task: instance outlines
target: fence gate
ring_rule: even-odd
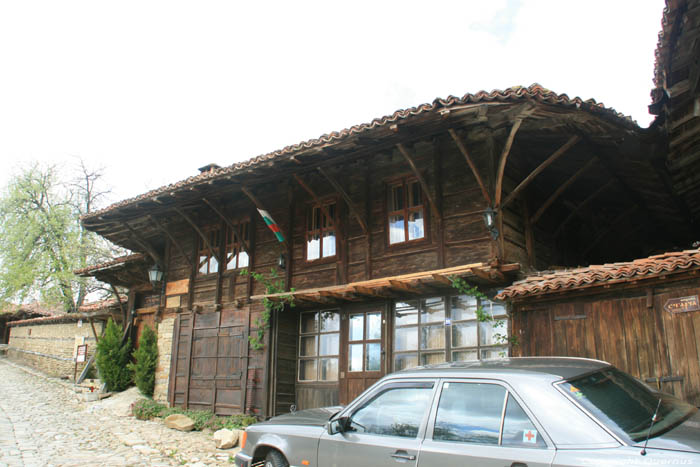
[[[179,315],[175,322],[173,355],[171,361],[171,371],[169,399],[172,405],[199,410],[210,410],[219,415],[243,413],[246,399],[246,381],[248,354],[247,313],[233,311],[219,311],[210,313],[184,313]]]

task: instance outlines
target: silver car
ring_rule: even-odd
[[[700,465],[700,416],[698,409],[669,395],[656,392],[634,378],[601,361],[575,358],[511,358],[491,361],[442,364],[402,371],[384,377],[347,406],[307,410],[275,417],[247,428],[245,446],[235,459],[238,467],[266,466],[271,467],[304,466],[338,467],[375,466],[509,466]]]

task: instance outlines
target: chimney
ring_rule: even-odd
[[[222,167],[215,163],[210,163],[198,169],[201,173],[212,172]]]

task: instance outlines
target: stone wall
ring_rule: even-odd
[[[154,394],[153,399],[162,403],[167,403],[169,379],[170,373],[171,357],[175,316],[170,315],[164,317],[158,325],[157,333],[158,361],[156,369]]]
[[[74,321],[70,322],[29,324],[10,327],[10,332],[8,346],[8,358],[18,362],[35,368],[52,376],[73,378],[75,369],[74,356],[77,344],[88,344],[88,354],[86,360],[96,352],[96,342],[89,322]],[[95,322],[96,333],[100,334],[104,324],[100,322]],[[85,363],[80,363],[78,367],[78,376],[84,367]]]

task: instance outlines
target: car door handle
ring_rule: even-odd
[[[391,456],[392,458],[412,461],[416,460],[416,456],[414,455],[410,455],[405,451],[400,450],[402,451],[397,451],[393,454]]]
[[[511,464],[510,467],[527,467],[527,464],[519,462],[515,462]]]

